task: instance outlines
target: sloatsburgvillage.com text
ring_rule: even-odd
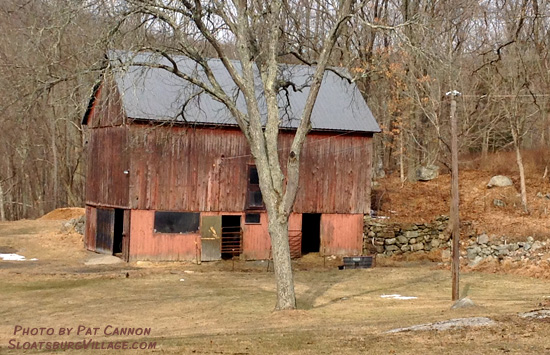
[[[27,350],[85,350],[89,349],[94,350],[110,350],[108,349],[117,350],[127,349],[138,350],[151,350],[156,348],[156,342],[146,342],[110,341],[99,342],[92,339],[75,342],[73,341],[50,341],[20,342],[15,339],[11,339],[9,342],[8,349]]]

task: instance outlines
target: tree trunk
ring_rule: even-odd
[[[273,212],[268,212],[269,223],[268,228],[271,239],[272,247],[272,252],[277,289],[277,299],[276,310],[287,310],[296,308],[296,301],[294,287],[293,276],[288,236],[288,216],[286,217]]]
[[[487,161],[489,146],[489,142],[490,130],[485,130],[483,133],[483,137],[481,153],[482,162],[484,163]]]
[[[519,138],[517,132],[513,129],[511,129],[515,148],[516,154],[516,160],[518,167],[520,175],[520,185],[522,205],[524,212],[528,212],[527,195],[526,190],[526,186],[524,168],[522,157],[520,149],[520,143]]]
[[[399,133],[399,145],[400,143],[399,151],[399,155],[400,175],[400,180],[402,184],[405,182],[404,158],[404,140],[402,126]]]
[[[1,182],[0,184],[0,221],[5,221],[5,216],[4,199],[4,194]]]

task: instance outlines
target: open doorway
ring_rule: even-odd
[[[114,209],[114,224],[113,247],[113,255],[122,256],[123,248],[122,244],[123,244],[124,220],[124,209]]]
[[[302,216],[302,242],[301,249],[302,255],[314,252],[320,252],[320,232],[321,214],[313,214],[303,213]]]
[[[222,215],[222,228],[221,255],[222,259],[230,259],[241,254],[242,250],[242,239],[241,220],[241,216],[227,215]]]

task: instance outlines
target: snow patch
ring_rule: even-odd
[[[404,296],[397,294],[392,294],[388,295],[384,294],[379,297],[384,298],[395,299],[404,300],[417,299],[417,297],[413,296]]]
[[[4,261],[26,261],[27,259],[23,256],[15,253],[11,253],[5,254],[0,253],[0,259]],[[29,260],[31,261],[35,261],[39,259],[33,258]]]

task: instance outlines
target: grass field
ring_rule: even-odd
[[[450,310],[450,273],[433,263],[403,263],[397,266],[360,270],[337,270],[335,260],[324,266],[321,258],[309,257],[295,264],[299,311],[273,312],[275,294],[273,273],[262,262],[213,263],[198,265],[182,263],[151,264],[147,263],[86,266],[82,262],[93,255],[80,249],[78,236],[56,233],[61,223],[30,221],[0,224],[0,247],[16,249],[29,258],[36,257],[38,261],[0,262],[0,354],[39,353],[59,353],[48,349],[36,350],[10,349],[17,343],[81,341],[114,342],[156,342],[155,350],[98,350],[102,353],[233,354],[499,354],[550,353],[550,320],[529,320],[518,317],[517,313],[536,309],[548,303],[550,294],[549,281],[510,275],[482,273],[462,273],[461,290],[476,303],[476,307]],[[498,324],[491,327],[385,334],[388,329],[470,316],[487,316]],[[54,335],[13,335],[17,325],[23,328],[53,328]],[[110,335],[115,328],[151,328],[148,335]],[[387,293],[418,297],[407,300],[382,298]],[[98,353],[96,349],[79,349],[66,352],[82,354]],[[59,328],[74,328],[70,335],[59,335]],[[75,334],[79,326],[83,329],[79,335]]]

